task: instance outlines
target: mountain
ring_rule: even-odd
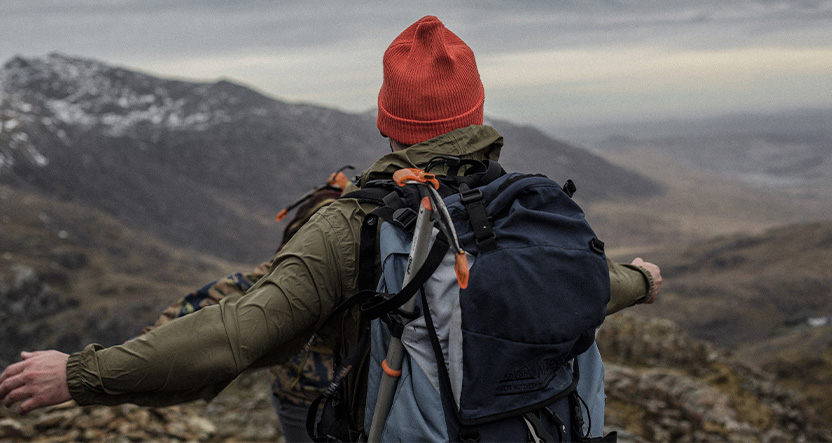
[[[259,239],[279,237],[273,215],[287,202],[347,163],[368,164],[368,147],[377,142],[368,129],[367,116],[345,114],[317,107],[281,103],[227,81],[203,84],[161,79],[91,61],[56,54],[36,59],[15,58],[4,65],[1,75],[3,129],[0,145],[2,182],[71,201],[83,202],[102,209],[120,219],[154,233],[174,243],[232,259],[257,260],[269,257],[278,241],[263,242]]]
[[[40,58],[13,58],[0,71],[0,183],[44,193],[66,201],[83,202],[106,211],[122,221],[155,234],[171,243],[235,261],[256,261],[270,257],[280,235],[273,215],[297,196],[324,180],[329,174],[347,164],[362,169],[389,149],[375,127],[373,113],[350,114],[311,105],[284,103],[228,81],[201,83],[165,79],[59,53]],[[495,121],[495,126],[506,134],[505,162],[508,168],[545,173],[558,180],[576,179],[582,200],[601,199],[641,192],[662,192],[651,180],[616,166],[591,153],[545,136],[538,130]]]

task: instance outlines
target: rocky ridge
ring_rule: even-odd
[[[739,360],[732,354],[707,342],[693,339],[670,321],[659,319],[645,319],[625,313],[612,315],[603,325],[598,336],[598,341],[606,366],[607,411],[605,425],[611,429],[621,429],[625,440],[642,441],[741,441],[745,442],[794,441],[811,442],[832,440],[832,428],[807,405],[803,396],[780,385],[773,375]]]

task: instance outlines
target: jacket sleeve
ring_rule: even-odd
[[[610,301],[607,305],[607,315],[609,315],[636,304],[641,303],[651,294],[654,288],[652,277],[648,271],[641,267],[629,264],[622,264],[613,262],[607,258],[609,270],[611,289]]]
[[[92,345],[70,356],[67,366],[67,380],[71,395],[78,404],[115,404],[127,402],[151,406],[175,404],[199,398],[211,399],[242,371],[253,366],[266,366],[287,360],[302,347],[322,317],[322,313],[332,309],[343,289],[341,285],[345,256],[341,233],[347,228],[333,228],[331,219],[315,216],[277,255],[270,272],[244,295],[238,294],[225,297],[218,304],[205,307],[193,313],[155,328],[146,334],[121,345],[108,348]]]
[[[206,306],[216,304],[223,298],[233,294],[246,292],[250,288],[262,277],[267,273],[271,264],[271,260],[260,264],[251,273],[235,273],[209,283],[182,297],[165,308],[153,325],[144,327],[141,333],[145,333],[154,328],[178,318],[192,313]]]

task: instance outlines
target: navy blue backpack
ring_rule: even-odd
[[[425,192],[426,184],[400,186],[389,182],[365,183],[361,191],[343,196],[378,203],[380,207],[366,218],[362,232],[359,284],[364,290],[336,311],[358,306],[370,321],[369,339],[370,363],[364,428],[374,440],[385,441],[615,441],[614,433],[602,438],[597,424],[603,421],[603,392],[582,392],[579,383],[583,365],[590,368],[596,378],[602,365],[594,341],[596,329],[603,323],[610,294],[609,274],[603,247],[571,196],[575,186],[570,181],[563,187],[542,175],[506,174],[497,163],[443,157],[431,162],[424,175],[439,191]],[[412,260],[412,241],[420,204],[430,211],[429,246],[423,264],[412,270],[406,285],[403,278]],[[336,436],[330,430],[340,428],[315,417],[318,401],[309,415],[309,434],[320,440],[367,438],[366,435]],[[391,336],[403,347],[402,361],[391,370],[389,362]],[[436,163],[448,166],[446,177],[434,177],[428,172]],[[583,384],[602,390],[601,380]],[[384,377],[392,379],[393,391],[385,386]],[[380,259],[381,278],[374,272]],[[382,412],[375,405],[384,404]]]

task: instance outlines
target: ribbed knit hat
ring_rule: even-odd
[[[407,28],[390,44],[383,57],[383,83],[379,94],[377,125],[382,134],[405,145],[412,145],[465,126],[483,123],[484,88],[481,82],[472,50],[456,35],[449,30],[435,16],[425,16]]]

